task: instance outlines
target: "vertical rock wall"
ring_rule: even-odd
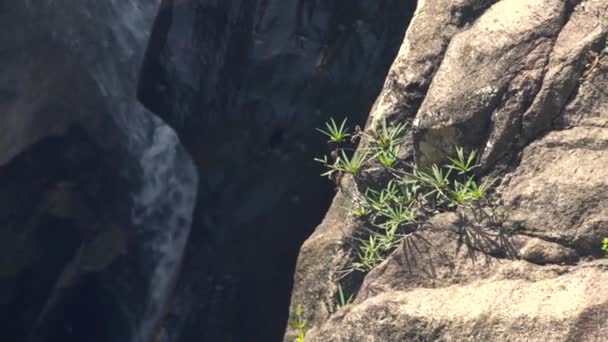
[[[337,281],[343,268],[354,260],[352,235],[365,227],[344,209],[350,199],[339,193],[324,220],[302,247],[297,265],[291,305],[302,304],[308,323],[306,341],[417,341],[440,340],[479,341],[604,341],[608,311],[607,264],[599,247],[608,230],[605,223],[606,179],[603,164],[608,152],[605,145],[605,91],[607,26],[602,19],[608,11],[605,1],[453,1],[427,0],[420,3],[384,87],[371,112],[367,127],[372,132],[384,117],[395,123],[413,121],[413,129],[406,137],[404,156],[412,157],[423,167],[446,159],[456,145],[479,150],[484,171],[502,179],[493,203],[510,212],[503,230],[493,230],[483,222],[466,221],[457,213],[438,214],[424,224],[418,239],[408,240],[372,271],[353,281],[348,290],[357,292],[353,303],[335,312]],[[346,177],[343,186],[354,191],[354,181]],[[285,341],[293,341],[293,332],[285,336]]]

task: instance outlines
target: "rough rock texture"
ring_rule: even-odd
[[[608,316],[608,262],[599,258],[601,238],[608,236],[606,173],[608,115],[607,71],[604,44],[608,29],[600,20],[608,11],[605,1],[459,1],[421,0],[400,51],[370,115],[367,130],[374,130],[383,118],[400,123],[414,118],[413,134],[409,135],[404,157],[413,156],[421,166],[441,161],[458,145],[481,150],[484,171],[502,177],[495,202],[511,212],[500,231],[470,220],[466,213],[443,213],[432,217],[418,234],[407,239],[387,260],[364,276],[342,278],[340,282],[348,294],[355,293],[354,303],[335,312],[337,285],[341,270],[352,261],[352,237],[362,226],[343,209],[350,201],[344,193],[338,193],[322,224],[302,246],[296,269],[292,306],[302,305],[308,323],[306,341],[605,341]],[[348,191],[355,191],[354,179],[346,178],[342,184]],[[289,330],[284,341],[294,340],[294,332]]]
[[[320,127],[331,115],[337,119],[348,116],[352,126],[363,119],[380,90],[391,62],[395,56],[413,9],[410,1],[279,0],[241,1],[186,0],[162,2],[142,70],[139,91],[142,102],[174,127],[197,164],[200,182],[193,228],[173,308],[168,316],[167,330],[175,341],[279,341],[284,333],[293,271],[298,248],[322,217],[331,199],[331,184],[318,176],[321,170],[312,159],[325,151],[323,137],[313,128]]]

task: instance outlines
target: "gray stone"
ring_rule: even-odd
[[[533,2],[505,0],[480,6],[458,25],[448,17],[456,11],[441,0],[420,2],[399,54],[367,123],[367,131],[374,131],[385,117],[401,123],[414,116],[414,134],[405,137],[413,147],[411,152],[421,166],[442,161],[453,152],[454,145],[481,151],[484,172],[502,178],[493,198],[494,205],[509,211],[501,227],[471,220],[466,211],[437,214],[379,265],[360,279],[346,279],[349,290],[356,295],[353,303],[335,312],[327,309],[335,295],[341,267],[350,263],[350,239],[362,228],[341,209],[350,202],[344,194],[338,194],[323,223],[303,245],[297,264],[292,305],[301,304],[309,321],[306,341],[605,341],[608,310],[607,264],[600,249],[601,238],[608,236],[606,172],[606,113],[608,98],[603,44],[608,28],[600,22],[601,13],[608,13],[608,7],[604,1],[569,2],[552,0]],[[409,83],[424,74],[424,86],[416,89],[416,101],[411,101]],[[420,57],[438,45],[446,48],[435,48],[427,69],[421,68]],[[350,190],[366,186],[347,179],[342,183]],[[433,12],[437,21],[425,17],[424,26],[417,20]],[[284,340],[293,341],[293,331]]]

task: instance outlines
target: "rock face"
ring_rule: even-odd
[[[23,4],[3,6],[2,20],[16,29],[12,32],[3,32],[0,37],[2,44],[0,82],[1,143],[0,164],[1,211],[0,248],[1,327],[3,339],[19,341],[49,341],[55,338],[70,341],[85,337],[84,333],[97,333],[99,340],[128,335],[129,329],[126,322],[117,324],[124,316],[119,314],[119,303],[105,292],[102,279],[109,279],[106,272],[111,264],[116,267],[127,251],[130,201],[126,195],[110,189],[130,187],[129,180],[121,174],[124,163],[124,152],[116,144],[125,138],[109,117],[95,108],[103,108],[103,101],[96,95],[96,82],[60,50],[59,44],[50,43],[49,31],[37,30],[28,24],[35,16]],[[95,327],[94,320],[116,324],[115,336],[102,332],[111,325]],[[96,310],[100,315],[86,317],[81,313]],[[108,314],[115,315],[116,321],[110,319]]]
[[[193,228],[173,310],[168,315],[167,328],[174,341],[279,341],[283,334],[297,249],[321,218],[331,198],[331,185],[319,177],[320,170],[312,159],[324,150],[323,138],[313,128],[320,127],[331,116],[338,118],[348,115],[352,124],[365,116],[380,89],[389,66],[395,55],[413,9],[409,1],[278,0],[240,1],[185,0],[162,2],[141,74],[139,94],[142,102],[172,125],[197,164],[200,183]]]
[[[429,219],[424,230],[407,241],[376,268],[361,277],[341,280],[347,291],[356,295],[353,303],[336,311],[337,281],[343,268],[352,261],[352,235],[363,227],[343,209],[350,199],[339,192],[322,223],[302,246],[296,269],[291,306],[301,305],[308,320],[306,341],[604,341],[607,335],[608,303],[608,261],[601,258],[600,242],[608,233],[606,206],[608,175],[603,166],[607,162],[608,106],[605,41],[608,28],[601,20],[608,12],[606,1],[461,1],[421,0],[381,93],[371,111],[366,130],[373,131],[384,117],[393,122],[414,121],[403,156],[411,156],[422,166],[445,160],[455,145],[480,150],[483,172],[502,178],[496,192],[496,203],[510,210],[503,233],[488,231],[484,223],[463,222],[460,213],[441,213]],[[343,187],[353,190],[354,180],[344,179]],[[284,341],[294,341],[294,331],[289,330]]]
[[[174,217],[184,213],[179,203],[192,200],[185,191],[180,193],[182,200],[173,197],[181,188],[182,175],[173,171],[180,162],[166,157],[180,155],[175,134],[161,134],[169,129],[137,103],[135,96],[137,71],[156,8],[154,2],[129,1],[115,2],[81,1],[71,3],[19,1],[0,5],[0,20],[12,29],[0,32],[0,219],[0,339],[10,341],[138,341],[149,341],[167,297],[165,284],[177,269],[174,264],[162,270],[166,250],[173,251],[169,242],[159,252],[157,241],[168,233],[179,243],[180,236],[172,228]],[[156,192],[172,202],[160,211]],[[180,218],[183,227],[189,227],[189,213]],[[169,183],[166,178],[171,178],[172,192],[165,192],[162,186]],[[154,272],[160,269],[168,274],[157,278]],[[189,165],[182,149],[185,171]],[[182,248],[177,244],[175,254],[180,255]]]

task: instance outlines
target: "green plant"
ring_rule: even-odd
[[[413,173],[413,178],[417,180],[421,185],[427,189],[423,197],[428,197],[435,194],[435,200],[445,201],[448,197],[447,192],[449,188],[450,182],[449,178],[451,171],[449,168],[445,171],[434,163],[431,168],[430,172],[418,170],[416,167]]]
[[[339,172],[339,170],[337,164],[337,160],[332,163],[328,160],[327,155],[323,155],[323,157],[321,158],[314,158],[314,160],[324,165],[327,169],[326,171],[321,174],[321,176],[327,176],[329,179],[334,173]]]
[[[608,252],[608,237],[607,237],[603,239],[602,246],[602,250],[604,250],[607,254]]]
[[[370,214],[371,212],[370,206],[367,202],[367,197],[357,199],[353,204],[353,205],[350,209],[350,211],[353,215],[357,217],[362,218]]]
[[[400,226],[397,224],[391,224],[384,226],[382,231],[378,235],[377,240],[383,254],[380,262],[384,260],[388,254],[390,254],[398,245],[401,241],[402,237],[399,233]]]
[[[386,205],[379,209],[378,215],[385,220],[380,226],[389,229],[395,226],[398,227],[406,223],[413,223],[416,219],[416,213],[415,209],[410,206],[405,205],[402,201],[398,201],[387,205]]]
[[[471,193],[470,189],[470,185],[471,179],[469,179],[465,184],[461,183],[457,181],[454,181],[454,184],[452,196],[452,201],[448,204],[452,207],[462,205],[473,199]]]
[[[372,234],[368,238],[367,240],[360,240],[361,244],[359,248],[358,255],[358,261],[353,262],[351,265],[350,270],[354,270],[364,272],[368,272],[383,261],[385,259],[382,255],[382,246],[378,244],[376,235]]]
[[[291,324],[296,330],[298,335],[297,340],[299,342],[305,342],[304,337],[305,329],[308,322],[307,320],[303,318],[303,311],[302,306],[298,305],[295,310],[295,319],[291,320]]]
[[[382,149],[387,149],[393,146],[401,144],[403,140],[401,138],[407,126],[401,122],[394,127],[387,126],[386,119],[383,119],[382,125],[380,131],[376,134],[365,134],[364,132],[364,137],[371,141],[373,145],[377,148]]]
[[[361,134],[363,138],[369,140],[365,147],[348,157],[344,147],[337,147],[331,154],[333,161],[328,160],[327,155],[314,160],[323,163],[328,170],[322,174],[329,176],[346,173],[356,174],[366,167],[368,162],[374,159],[389,170],[386,185],[380,189],[366,188],[365,192],[355,195],[345,192],[353,201],[349,211],[364,223],[365,234],[352,239],[357,242],[355,249],[356,259],[345,269],[346,274],[353,271],[367,272],[382,262],[404,239],[420,228],[422,223],[430,216],[439,211],[452,210],[461,207],[473,212],[474,217],[479,221],[484,220],[497,221],[495,227],[500,224],[492,213],[484,211],[482,202],[495,183],[496,179],[481,180],[475,173],[480,166],[476,149],[466,154],[464,148],[456,147],[454,156],[447,157],[448,164],[433,164],[427,169],[420,169],[414,164],[401,163],[398,157],[407,125],[401,123],[391,128],[384,119],[377,132]],[[324,133],[329,136],[338,136],[346,134],[344,128],[346,119],[339,127],[332,118],[331,123],[327,123],[328,131]]]
[[[448,160],[452,163],[445,167],[457,171],[459,175],[470,173],[474,169],[481,165],[475,163],[477,151],[475,150],[472,151],[466,159],[464,153],[464,149],[461,147],[456,147],[457,157],[458,158],[448,157]]]
[[[394,167],[398,160],[397,154],[398,154],[400,145],[392,145],[384,149],[381,150],[376,153],[376,157],[380,163],[384,166],[389,168]]]
[[[368,154],[364,152],[362,153],[354,153],[352,157],[349,158],[344,150],[340,150],[340,154],[338,156],[336,160],[337,162],[335,167],[338,171],[353,174],[357,174],[360,170],[362,166],[367,160]]]
[[[496,178],[491,179],[487,179],[478,185],[472,178],[468,183],[468,187],[471,198],[476,201],[482,200],[486,195],[489,190],[493,187],[497,180]]]
[[[329,139],[328,142],[333,142],[340,143],[345,141],[349,135],[351,134],[347,133],[349,128],[345,127],[347,120],[345,117],[339,127],[333,118],[330,118],[330,121],[325,123],[327,129],[326,131],[321,129],[317,128],[318,131],[330,138]]]
[[[335,308],[336,311],[343,307],[352,303],[353,297],[354,299],[354,294],[349,295],[351,296],[346,297],[346,296],[341,285],[338,282],[337,287],[337,292],[338,296],[337,301]]]
[[[395,182],[389,182],[386,187],[379,191],[368,188],[365,192],[363,196],[364,200],[368,205],[370,209],[377,213],[380,211],[391,202],[396,202],[398,194],[398,189]]]
[[[342,148],[336,154],[336,159],[332,162],[330,162],[325,154],[322,158],[315,158],[314,160],[321,163],[325,166],[327,170],[320,175],[330,177],[336,173],[347,173],[355,175],[360,171],[363,165],[367,162],[368,158],[368,154],[364,152],[362,153],[354,153],[350,158]]]

